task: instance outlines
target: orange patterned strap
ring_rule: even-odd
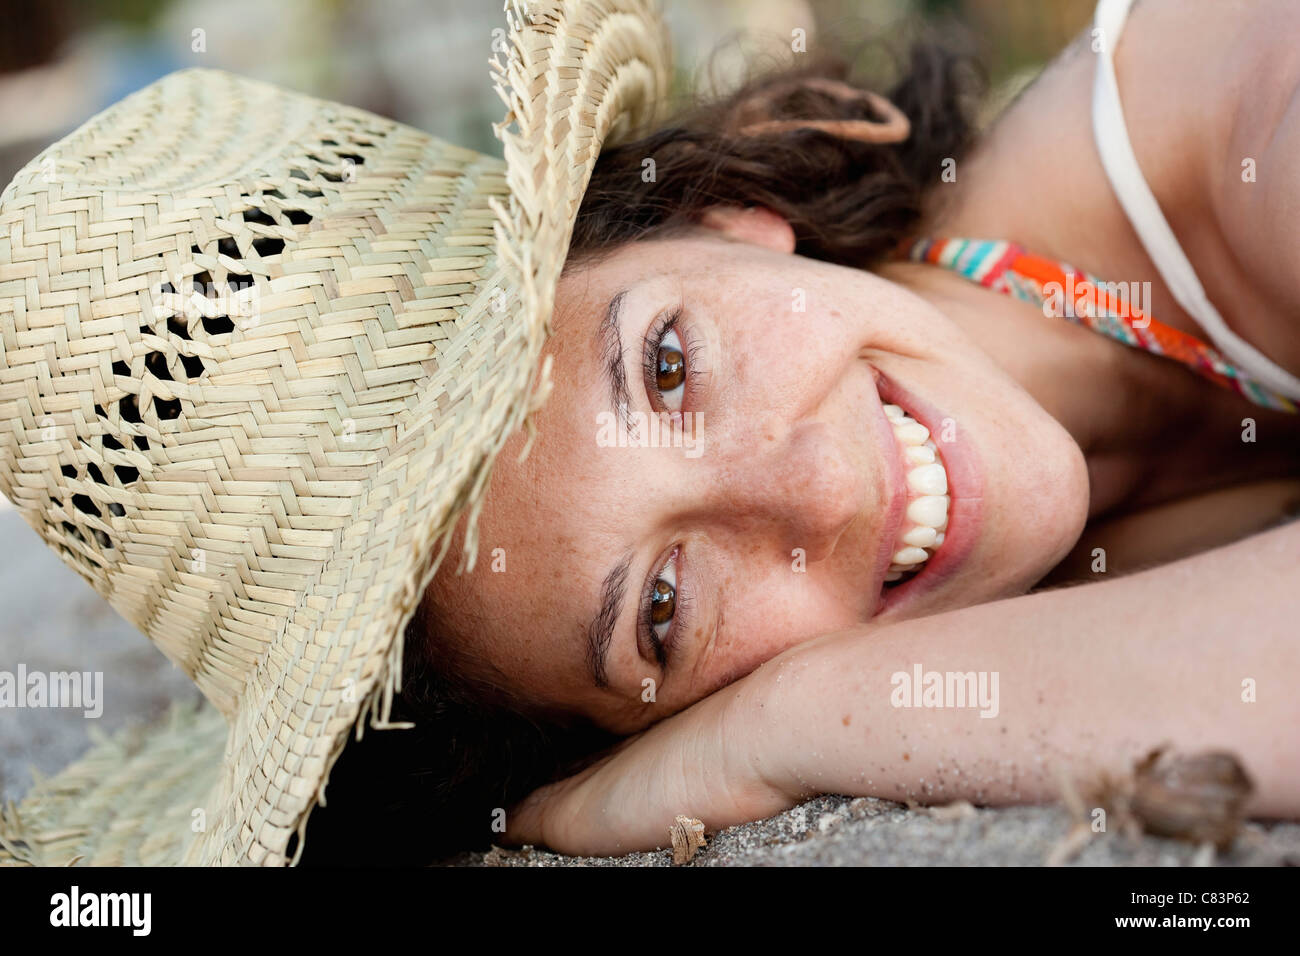
[[[946,267],[986,287],[1044,307],[1044,314],[1060,316],[1123,343],[1180,362],[1195,373],[1262,406],[1296,414],[1296,402],[1262,385],[1215,349],[1195,337],[1156,320],[1146,312],[1148,283],[1107,283],[1086,272],[1057,261],[1034,255],[1013,242],[952,238],[907,240],[897,249],[897,258]]]

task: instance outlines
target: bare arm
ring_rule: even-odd
[[[663,844],[675,813],[691,814],[713,829],[771,814],[817,791],[944,803],[958,798],[986,804],[1042,801],[1056,796],[1056,767],[1076,778],[1129,769],[1134,759],[1161,742],[1183,749],[1229,748],[1239,756],[1258,787],[1249,811],[1259,815],[1300,816],[1300,524],[1294,523],[1198,556],[1131,576],[988,604],[882,628],[863,628],[827,636],[785,652],[746,678],[643,733],[600,764],[534,795],[513,814],[508,835],[521,842],[542,842],[568,852],[613,853]],[[898,707],[896,672],[913,674],[918,663],[924,671],[997,674],[997,716],[980,717],[980,707]],[[1243,681],[1254,681],[1256,702],[1243,701]]]
[[[1240,755],[1259,788],[1252,811],[1269,816],[1300,814],[1300,525],[1293,524],[1200,556],[1108,582],[1006,600],[897,625],[866,637],[850,633],[800,649],[760,670],[762,687],[743,701],[768,734],[766,776],[781,785],[804,780],[808,791],[859,793],[926,801],[961,798],[993,804],[1051,799],[1056,793],[1056,766],[1075,776],[1128,770],[1133,760],[1163,741],[1186,749],[1227,748]],[[981,717],[979,708],[898,707],[892,674],[913,672],[918,663],[925,671],[997,673],[996,716]],[[1255,703],[1242,701],[1249,682],[1253,682]],[[780,719],[762,719],[768,708]]]

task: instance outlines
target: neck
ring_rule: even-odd
[[[1040,308],[984,288],[951,271],[925,264],[903,262],[887,264],[876,271],[928,301],[952,320],[1071,434],[1085,455],[1091,482],[1090,518],[1142,507],[1248,477],[1233,470],[1243,468],[1240,435],[1242,417],[1276,414],[1244,405],[1239,397],[1206,384],[1174,362],[1126,346],[1060,318],[1045,316]]]

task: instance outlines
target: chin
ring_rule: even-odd
[[[1004,483],[994,502],[986,485],[986,545],[968,566],[963,581],[945,603],[945,609],[1023,595],[1039,582],[1073,550],[1084,530],[1089,514],[1090,488],[1086,460],[1076,441],[1052,418],[1036,430],[1036,439],[1005,453]]]
[[[1021,515],[1010,515],[1010,520],[1019,524],[1031,546],[1016,580],[1008,583],[1008,594],[1023,594],[1044,577],[1072,551],[1083,533],[1089,515],[1090,487],[1087,466],[1082,450],[1064,430],[1056,426],[1060,434],[1051,446],[1053,467],[1044,469],[1035,476],[1031,486],[1046,491],[1031,495],[1034,507]]]

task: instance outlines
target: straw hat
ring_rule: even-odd
[[[546,397],[549,369],[538,364],[576,212],[602,144],[645,132],[669,89],[668,39],[652,0],[512,0],[490,74],[509,111],[497,130],[506,160],[484,156],[366,112],[216,71],[189,70],[170,75],[112,107],[33,160],[0,195],[0,488],[45,541],[196,682],[207,702],[197,710],[177,708],[164,724],[107,741],[0,813],[0,862],[111,864],[282,864],[297,860],[309,813],[325,799],[328,773],[353,731],[384,726],[401,675],[402,633],[463,515],[469,514],[468,567],[475,551],[473,524],[494,456]]]

